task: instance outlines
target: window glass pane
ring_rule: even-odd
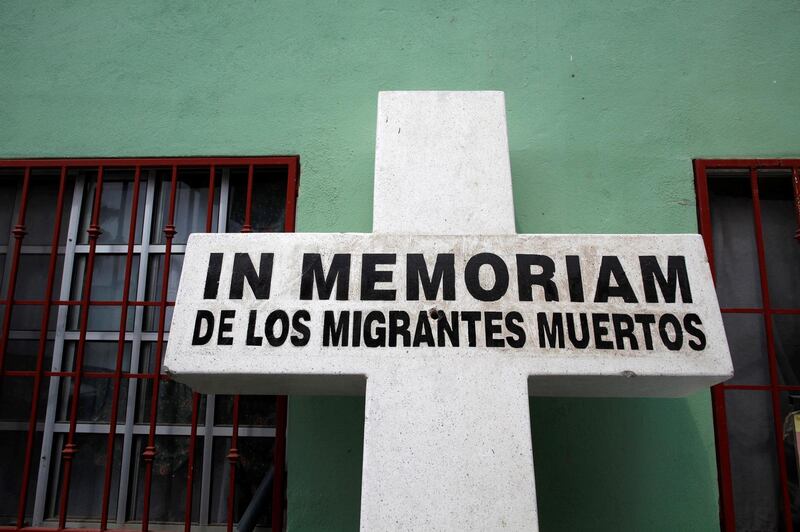
[[[260,485],[265,481],[265,477],[272,474],[273,466],[274,438],[240,437],[238,442],[240,457],[237,467],[235,507],[236,511],[235,517],[237,522],[240,519],[253,499]],[[256,510],[258,515],[257,524],[264,526],[269,526],[271,518],[271,497],[267,497]]]
[[[173,222],[177,232],[173,238],[173,244],[185,244],[190,233],[205,231],[208,202],[209,168],[179,168],[177,176],[174,218]],[[164,244],[166,240],[163,230],[169,219],[169,213],[171,182],[171,171],[159,173],[151,238],[151,242],[155,244]],[[216,216],[212,220],[212,231],[216,229]],[[214,197],[218,198],[218,190]]]
[[[122,301],[126,262],[126,254],[96,254],[92,278],[91,295],[91,301]],[[89,307],[88,318],[88,330],[103,331],[115,331],[119,330],[121,315],[121,305],[93,305]],[[83,294],[83,286],[88,255],[79,253],[75,258],[70,299],[74,301],[81,301]],[[132,263],[128,296],[130,300],[134,299],[139,270],[138,266],[139,258],[137,254],[132,257]],[[69,312],[67,330],[79,330],[80,305],[71,305]],[[131,308],[128,312],[127,321],[127,330],[132,330],[135,312]]]
[[[230,447],[230,438],[224,437],[216,437],[213,444],[212,461],[211,498],[209,506],[211,511],[210,520],[211,523],[225,523],[227,514],[227,505],[229,486],[230,464],[227,457]]]
[[[169,205],[169,197],[171,185],[171,169],[161,168],[147,170],[150,181],[154,184],[154,193],[151,218],[150,241],[151,244],[160,243],[163,236],[163,230],[167,222],[167,218]]]
[[[134,169],[105,169],[104,174],[98,223],[102,231],[97,241],[98,244],[127,244],[129,235],[134,193]],[[91,174],[87,172],[87,181],[84,188],[83,205],[81,211],[81,220],[79,232],[79,244],[89,244],[87,229],[91,223],[94,198],[96,187],[96,171],[92,170]],[[135,243],[141,243],[141,230],[144,213],[144,204],[146,200],[145,183],[140,179],[139,205],[137,209],[136,234]]]
[[[217,394],[215,397],[214,424],[220,426],[232,426],[232,418],[234,395],[229,395]]]
[[[189,457],[189,437],[155,436],[156,455],[153,461],[150,506],[150,517],[153,522],[172,523],[183,523],[185,511],[186,485]],[[132,519],[141,520],[143,505],[145,465],[142,455],[147,445],[147,436],[135,436],[134,453],[132,463],[134,473],[131,480],[131,492],[130,499],[133,510]],[[197,458],[202,457],[202,438],[197,438],[195,449],[195,466],[193,491],[193,513],[197,513],[200,491],[199,481],[202,476],[202,460]]]
[[[152,373],[155,369],[155,361],[157,353],[157,342],[141,342],[139,372],[144,373]],[[163,342],[161,357],[163,354],[166,350],[166,342]]]
[[[207,217],[208,201],[209,169],[181,169],[178,173],[174,219],[174,224],[177,231],[173,239],[174,244],[183,244],[187,242],[190,233],[204,231]]]
[[[149,258],[146,297],[146,301],[160,301],[163,283],[164,266],[165,258],[165,254],[151,254]],[[184,258],[183,254],[172,253],[170,256],[170,269],[168,278],[167,301],[175,301],[177,293]]]
[[[12,331],[40,331],[44,307],[41,305],[23,305],[18,303],[13,306],[10,324]],[[57,318],[57,313],[51,310],[48,323],[48,330],[55,330]]]
[[[164,254],[153,254],[149,257],[146,301],[159,301],[161,296],[164,268]],[[184,255],[180,254],[170,254],[170,269],[168,278],[167,301],[174,302],[176,298],[181,273],[183,265]],[[157,331],[160,317],[160,308],[156,306],[147,306],[144,311],[144,331]],[[169,331],[173,310],[171,306],[166,309],[165,322],[165,330]]]
[[[160,321],[160,308],[157,306],[149,306],[144,308],[144,317],[143,330],[146,332],[157,332]],[[165,312],[164,331],[168,333],[170,329],[174,310],[174,306],[167,306]]]
[[[249,426],[272,427],[275,425],[275,397],[264,395],[241,395],[239,402],[239,424],[242,426],[251,425]],[[215,425],[232,425],[233,395],[216,395],[215,420]]]
[[[763,316],[759,314],[738,314],[722,313],[724,326],[734,366],[734,375],[728,384],[770,384],[769,365]]]
[[[49,263],[49,255],[41,254],[21,254],[19,260],[15,296],[15,300],[31,302],[35,301],[40,302],[45,299],[45,292]],[[41,323],[44,306],[40,304],[23,304],[18,302],[13,306],[11,320],[11,329],[21,331],[41,331]],[[56,263],[53,286],[52,297],[57,298],[63,266],[63,256],[59,256]],[[54,306],[50,313],[48,328],[50,330],[56,329],[57,311]]]
[[[236,472],[236,484],[234,508],[234,523],[239,520],[252,500],[255,493],[267,474],[271,474],[273,438],[245,437],[239,436],[238,441],[238,451],[240,456]],[[229,479],[230,464],[227,457],[232,439],[225,437],[214,438],[211,501],[211,511],[210,522],[216,524],[226,523],[227,518],[227,504],[229,489]],[[257,509],[257,524],[268,525],[270,521],[270,510],[271,496]]]
[[[10,339],[7,344],[5,362],[7,370],[35,370],[38,356],[39,344],[39,340],[16,340]],[[53,345],[53,341],[46,341],[43,356],[43,369],[48,371],[51,367]]]
[[[78,396],[77,421],[87,423],[108,423],[110,419],[114,396],[114,380],[109,378],[91,378],[83,376],[81,382],[81,388]],[[61,403],[64,407],[59,409],[58,421],[69,422],[74,386],[74,378],[62,378],[60,383],[61,393]],[[125,407],[127,403],[127,394],[128,380],[123,378],[120,382],[120,392],[118,402],[118,424],[125,421]]]
[[[119,343],[116,341],[108,342],[102,341],[91,341],[86,343],[84,357],[84,369],[87,371],[115,371],[116,367],[119,348]],[[122,354],[122,361],[121,370],[126,373],[130,370],[131,342],[124,342]]]
[[[50,258],[50,254],[20,254],[15,291],[15,300],[44,300],[46,296],[45,292],[47,283]],[[64,255],[57,255],[51,297],[56,300],[60,291],[64,259]]]
[[[122,310],[120,306],[96,305],[91,305],[88,310],[88,323],[87,330],[101,332],[118,331],[120,328],[120,322]],[[67,330],[72,331],[79,331],[80,321],[80,306],[74,305],[69,308],[68,315]],[[134,312],[129,309],[126,319],[126,330],[129,331],[133,330],[134,316]]]
[[[6,287],[8,280],[6,279],[5,272],[6,269],[5,266],[8,255],[0,252],[0,298],[4,298],[6,295]]]
[[[78,450],[73,459],[68,506],[68,515],[70,519],[99,519],[101,514],[108,436],[103,434],[76,433],[74,441]],[[109,515],[113,516],[116,510],[120,468],[123,442],[121,436],[115,436],[110,493],[113,495],[109,499]],[[60,496],[61,482],[50,481],[54,491],[60,495],[55,496],[50,495],[49,508],[52,513],[47,517],[56,517],[55,510],[59,507],[58,500]],[[62,433],[55,441],[54,451],[60,455],[66,440]]]
[[[5,376],[0,387],[0,421],[29,421],[33,396],[34,377],[11,377]],[[49,384],[49,378],[43,378],[41,382],[37,414],[37,419],[43,420],[45,412],[47,397],[47,388]],[[0,432],[0,438],[2,438],[2,432]]]
[[[786,169],[759,171],[759,191],[762,219],[764,243],[771,304],[773,308],[800,308],[800,243],[794,238],[797,228],[797,216],[793,206],[794,197],[791,171]]]
[[[18,170],[8,169],[0,169],[0,246],[8,245],[11,240],[11,231],[16,221],[14,217],[15,213],[15,205],[19,186],[22,179],[22,172]]]
[[[251,224],[253,232],[280,232],[284,230],[284,226],[287,180],[287,169],[278,167],[254,167],[252,195]],[[244,224],[246,210],[247,188],[247,168],[231,168],[229,205],[227,227],[227,232],[240,232]]]
[[[779,498],[780,481],[777,461],[771,399],[769,392],[746,391],[734,391],[730,390],[725,392],[736,522],[736,530],[778,530],[780,521]]]
[[[0,526],[11,525],[16,526],[16,516],[21,484],[27,440],[27,431],[2,431],[0,435],[0,483]],[[32,448],[32,465],[29,478],[29,494],[26,503],[26,516],[30,516],[33,510],[34,498],[32,494],[38,472],[35,466],[40,454],[42,436],[42,432],[36,432]]]
[[[86,341],[84,345],[83,366],[83,371],[96,372],[113,372],[116,368],[116,362],[118,347],[117,341]],[[76,341],[66,341],[64,345],[64,350],[62,360],[62,370],[67,371],[74,371],[75,352],[79,343]],[[122,371],[127,373],[130,369],[131,343],[125,341],[122,357]]]
[[[33,400],[33,377],[3,377],[3,384],[0,388],[0,420],[5,421],[28,421],[31,414],[31,403]],[[40,399],[46,400],[46,395],[43,399],[40,393]],[[3,432],[0,432],[0,437],[2,437]]]
[[[126,254],[104,254],[96,253],[94,260],[94,266],[92,274],[91,295],[91,301],[121,301],[124,297],[123,288],[124,284],[126,264]],[[76,254],[74,265],[71,293],[71,299],[76,301],[82,299],[88,254]],[[135,292],[138,276],[138,269],[139,256],[135,254],[132,258],[129,287],[128,292],[128,298],[132,300],[135,298]]]
[[[154,171],[156,176],[155,179],[156,186],[155,190],[154,203],[152,207],[151,231],[150,240],[150,244],[158,244],[163,243],[165,236],[163,232],[168,220],[171,184],[171,170],[159,169]]]
[[[180,168],[178,172],[176,187],[174,222],[176,233],[173,239],[173,244],[185,244],[192,232],[205,232],[208,202],[209,168],[196,169],[186,168]],[[159,182],[157,208],[159,212],[157,216],[158,224],[154,223],[151,236],[153,244],[162,244],[166,241],[163,229],[168,220],[169,196],[171,185],[171,174],[166,174]],[[217,216],[213,216],[212,221],[212,232],[216,229]]]
[[[27,233],[23,240],[23,245],[52,245],[54,228],[56,224],[57,204],[60,176],[60,169],[33,169],[31,173],[31,178],[29,186],[25,225]],[[65,188],[64,203],[59,238],[59,242],[65,242],[67,233],[72,185],[69,181]]]
[[[753,218],[752,197],[748,170],[723,171],[708,171],[708,183],[711,211],[713,240],[714,263],[716,274],[716,285],[720,306],[731,308],[739,307],[756,308],[762,306],[757,251]]]
[[[94,200],[94,192],[96,188],[97,169],[86,168],[84,169],[73,169],[69,170],[69,176],[77,182],[83,180],[83,188],[80,201],[80,213],[77,240],[77,244],[84,244],[88,243],[88,236],[86,232],[90,224]]]
[[[173,425],[178,424],[191,425],[193,398],[192,390],[187,386],[174,381],[161,381],[159,385],[159,396],[157,408],[157,423]],[[141,380],[138,388],[136,423],[149,423],[150,419],[152,396],[152,380]],[[198,413],[198,419],[202,419],[204,415],[204,401],[200,401]]]
[[[793,527],[796,531],[800,525],[800,509],[798,497],[800,486],[800,453],[798,453],[798,443],[800,443],[800,392],[783,393],[781,397],[782,401],[781,405],[783,420],[783,444],[785,453],[786,467],[789,495],[793,503],[791,507]]]
[[[795,385],[800,384],[800,315],[773,315],[773,328],[775,344],[775,349],[779,372],[782,384]]]
[[[248,169],[243,167],[232,167],[227,170],[229,174],[229,190],[227,211],[226,232],[240,232],[244,222],[246,211],[246,198]],[[255,168],[254,171],[254,181],[253,185],[255,189]]]
[[[45,291],[47,282],[50,257],[49,254],[20,254],[15,293],[15,299],[25,301],[43,301],[46,297]],[[11,330],[40,331],[43,309],[43,305],[39,304],[33,305],[16,303],[12,309]],[[57,300],[60,289],[64,259],[63,255],[59,255],[56,260],[51,297]],[[57,318],[57,308],[52,306],[49,319],[48,330],[54,330]]]

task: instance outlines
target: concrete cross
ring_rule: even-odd
[[[361,530],[537,530],[537,518],[528,395],[681,395],[730,377],[732,367],[704,249],[698,235],[516,235],[503,93],[497,92],[382,92],[379,97],[375,163],[374,234],[192,235],[183,271],[165,364],[176,379],[206,393],[366,393],[361,513]]]

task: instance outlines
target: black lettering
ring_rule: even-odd
[[[407,300],[412,301],[419,300],[419,289],[421,284],[426,300],[436,300],[441,287],[443,294],[443,300],[455,300],[455,277],[454,254],[437,254],[432,277],[429,273],[423,254],[407,254]]]
[[[194,329],[192,340],[192,345],[206,345],[213,336],[215,319],[213,312],[206,310],[198,310],[197,312]],[[201,330],[204,323],[206,327],[205,333],[201,333]]]
[[[337,322],[334,311],[327,310],[324,312],[323,325],[323,346],[348,346],[348,340],[349,319],[350,311],[340,311],[338,323]]]
[[[263,344],[263,337],[255,335],[255,327],[257,319],[258,314],[258,310],[250,310],[248,320],[246,340],[246,345],[259,346]]]
[[[502,327],[498,322],[502,320],[503,316],[501,312],[488,311],[484,313],[484,323],[485,341],[487,347],[505,347],[505,340],[501,337],[499,338],[495,336],[502,333]]]
[[[635,329],[635,324],[633,318],[626,314],[612,314],[612,320],[616,342],[616,348],[619,350],[625,350],[625,339],[628,339],[631,350],[639,350],[637,338],[634,333]]]
[[[375,286],[377,282],[391,282],[393,274],[391,270],[388,271],[376,270],[376,265],[390,265],[396,263],[396,254],[374,253],[365,253],[362,257],[361,294],[361,300],[366,301],[391,301],[396,299],[396,290],[392,289],[376,289]]]
[[[507,291],[509,282],[509,276],[507,267],[504,261],[497,255],[490,253],[480,253],[470,258],[465,268],[465,283],[468,290],[475,299],[482,301],[496,301],[502,297]],[[479,276],[480,268],[485,265],[489,266],[493,269],[495,279],[494,284],[491,289],[485,289],[481,286]]]
[[[411,335],[409,330],[410,318],[407,312],[403,311],[389,311],[389,332],[388,345],[391,347],[397,347],[397,337],[398,335],[402,336],[402,343],[403,347],[408,347],[411,343]]]
[[[235,316],[235,310],[222,310],[220,313],[220,323],[218,332],[217,343],[219,345],[233,345],[233,338],[226,334],[231,332],[233,328],[233,323],[231,323]]]
[[[413,344],[414,347],[418,347],[423,343],[427,344],[430,347],[435,347],[432,329],[429,320],[428,313],[424,311],[420,311],[415,329]]]
[[[473,311],[463,311],[460,316],[462,321],[467,321],[468,345],[470,347],[476,347],[476,330],[475,323],[481,319],[481,313]]]
[[[505,337],[507,344],[511,347],[516,348],[520,348],[524,347],[526,339],[525,329],[521,326],[523,322],[523,316],[518,312],[512,311],[505,314],[505,325],[510,335]]]
[[[532,289],[533,285],[537,285],[543,288],[546,301],[559,301],[557,287],[553,279],[555,271],[555,262],[549,257],[544,255],[530,254],[516,254],[518,286],[520,301],[533,301]],[[540,272],[535,274],[530,271],[533,266],[540,268]]]
[[[561,348],[565,348],[564,339],[563,317],[561,313],[556,313],[552,314],[552,325],[548,324],[547,317],[547,313],[541,312],[537,314],[537,319],[539,342],[539,347]]]
[[[442,310],[440,311],[436,322],[437,324],[437,334],[438,346],[441,347],[445,346],[445,334],[450,342],[451,346],[456,347],[460,345],[458,313],[458,311],[451,312],[450,322]]]
[[[340,301],[347,300],[349,295],[349,285],[351,258],[350,254],[334,254],[327,276],[323,272],[320,253],[306,253],[303,257],[300,292],[300,300],[313,300],[313,288],[316,283],[318,300],[329,300],[335,283],[336,293],[335,300]]]
[[[211,253],[209,257],[209,262],[204,289],[203,299],[215,299],[217,298],[221,272],[221,268],[223,260],[223,253]]]
[[[579,313],[580,324],[581,328],[581,338],[578,339],[576,332],[574,317],[574,313],[566,313],[567,323],[567,331],[570,342],[573,346],[579,349],[583,349],[588,346],[591,338],[587,314],[585,313]]]
[[[686,265],[684,256],[667,256],[667,274],[666,279],[655,256],[640,256],[639,259],[646,302],[655,303],[659,302],[656,286],[657,282],[665,303],[675,303],[678,287],[681,293],[681,298],[684,303],[692,303],[692,298]]]
[[[615,345],[611,341],[604,339],[604,336],[608,334],[610,329],[605,325],[609,320],[609,315],[607,314],[592,313],[592,319],[594,338],[594,344],[597,349],[613,349]]]
[[[382,325],[386,322],[383,313],[378,311],[371,311],[364,318],[364,345],[371,348],[382,347],[386,345],[386,333],[385,329]],[[373,332],[373,324],[375,326]]]
[[[584,297],[583,282],[579,256],[575,255],[568,255],[566,258],[566,263],[570,300],[572,302],[584,302]]]
[[[234,261],[229,295],[230,299],[242,299],[243,293],[244,280],[246,279],[256,299],[269,299],[270,291],[274,253],[261,253],[259,271],[256,272],[248,253],[236,253],[234,256]]]
[[[688,344],[692,350],[700,351],[706,348],[706,337],[703,331],[697,326],[702,326],[702,322],[699,316],[693,313],[689,313],[684,318],[683,322],[686,332],[693,337],[688,340]]]
[[[634,314],[634,320],[641,325],[642,325],[645,343],[645,347],[648,351],[653,349],[652,333],[651,328],[655,321],[655,317],[651,314]]]
[[[609,297],[620,297],[627,303],[636,303],[637,299],[629,282],[626,274],[619,260],[616,256],[603,256],[601,263],[595,295],[595,302],[608,302]],[[617,286],[611,286],[611,277],[613,276]]]
[[[352,337],[352,346],[357,347],[361,345],[361,337],[362,331],[361,327],[362,317],[362,311],[355,311],[353,313]]]
[[[269,314],[265,321],[265,335],[269,344],[275,348],[284,344],[288,336],[289,332],[289,318],[287,313],[282,310],[275,310]],[[280,331],[279,335],[275,336],[275,324],[280,321]]]
[[[680,350],[683,344],[683,333],[680,321],[675,315],[667,313],[661,316],[658,325],[659,334],[662,341],[667,348],[674,351]],[[667,329],[668,325],[672,327],[674,334],[674,340]]]
[[[308,344],[310,339],[310,332],[309,327],[304,323],[310,321],[311,317],[309,312],[305,310],[299,310],[293,314],[292,321],[292,326],[297,335],[293,334],[291,340],[292,345],[300,347]]]

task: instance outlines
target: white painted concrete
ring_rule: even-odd
[[[699,237],[687,235],[616,236],[540,235],[515,236],[503,93],[453,93],[405,92],[380,94],[377,134],[374,235],[193,235],[189,241],[184,269],[165,364],[177,379],[205,392],[272,393],[301,392],[366,393],[361,529],[367,531],[402,530],[538,530],[527,393],[574,395],[680,395],[729,377],[731,363],[705,255]],[[439,310],[492,310],[523,313],[529,333],[536,333],[529,316],[537,312],[698,313],[708,342],[700,352],[685,346],[674,352],[662,346],[650,350],[540,349],[535,342],[520,348],[485,348],[485,332],[477,332],[476,347],[416,348],[382,348],[322,347],[320,325],[323,310],[427,310],[434,305]],[[618,254],[634,287],[643,284],[635,266],[640,255],[685,255],[693,296],[691,303],[574,303],[534,301],[520,302],[513,270],[508,294],[496,302],[477,301],[469,295],[459,274],[455,301],[405,301],[403,256],[414,253],[454,253],[457,273],[475,252],[494,252],[512,266],[515,253],[546,253],[561,265],[565,254],[581,255],[586,282],[591,283],[603,254]],[[250,253],[255,264],[259,253],[275,253],[270,299],[255,300],[246,287],[243,300],[229,301],[224,283],[231,268],[223,263],[219,299],[202,300],[208,253],[213,251]],[[350,298],[344,301],[298,301],[302,253],[319,251],[327,267],[334,252],[353,253]],[[306,347],[245,346],[246,313],[253,308],[260,312],[309,310],[311,335]],[[379,288],[398,288],[398,301],[359,301],[360,256],[362,252],[398,254],[391,283],[380,283]],[[216,311],[237,309],[230,346],[190,346],[197,308]],[[568,290],[561,273],[555,279],[560,294]],[[493,278],[481,270],[481,284],[490,285]]]

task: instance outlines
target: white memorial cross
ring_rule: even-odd
[[[704,248],[698,235],[516,235],[503,93],[497,92],[384,92],[379,95],[375,167],[374,234],[194,234],[190,239],[173,320],[165,364],[175,379],[208,393],[366,393],[360,529],[364,530],[537,530],[537,518],[528,395],[635,396],[682,395],[728,378],[733,370]]]

